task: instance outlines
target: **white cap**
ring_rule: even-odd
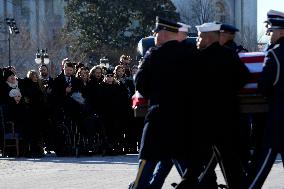
[[[216,24],[218,23],[209,22],[211,23],[203,23],[205,24],[195,26],[199,32],[209,32],[216,31],[220,31],[221,24]]]
[[[18,89],[12,89],[11,91],[10,89],[9,96],[10,97],[22,96],[20,90]]]
[[[180,22],[176,22],[180,25],[182,26],[178,29],[178,31],[183,32],[189,32],[189,30],[191,27],[191,26]]]

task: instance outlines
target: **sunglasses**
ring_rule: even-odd
[[[105,76],[109,77],[113,77],[113,74],[108,74]]]

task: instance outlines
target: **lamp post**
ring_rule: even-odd
[[[15,19],[13,18],[7,18],[5,19],[7,26],[8,24],[9,29],[8,38],[8,45],[9,61],[9,66],[11,66],[11,45],[10,43],[11,39],[11,35],[14,34],[18,34],[20,33],[18,27],[16,25]]]
[[[37,49],[36,56],[35,60],[36,64],[49,64],[50,61],[49,56],[47,52],[47,47],[44,51],[44,49],[40,49],[42,50]]]
[[[100,66],[105,66],[103,67],[109,68],[110,67],[109,63],[109,59],[105,57],[102,57],[100,60]]]

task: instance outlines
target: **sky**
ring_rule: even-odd
[[[257,0],[257,10],[258,8],[257,15],[257,20],[258,34],[259,36],[263,36],[264,34],[265,28],[263,22],[266,20],[267,16],[267,12],[271,9],[279,11],[284,12],[284,0]],[[262,38],[263,41],[267,40],[267,38],[265,37]]]

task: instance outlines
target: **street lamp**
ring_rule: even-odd
[[[109,68],[110,67],[109,63],[109,59],[105,57],[102,57],[100,60],[100,66],[105,66],[103,67]]]
[[[9,29],[8,38],[8,46],[9,50],[8,48],[9,58],[9,66],[11,66],[11,51],[10,36],[13,34],[18,34],[20,33],[18,27],[16,25],[15,19],[13,18],[7,18],[5,19],[7,26],[8,24]]]
[[[35,60],[36,64],[49,64],[50,60],[47,52],[47,47],[44,51],[44,49],[39,50],[38,48],[37,51]]]

